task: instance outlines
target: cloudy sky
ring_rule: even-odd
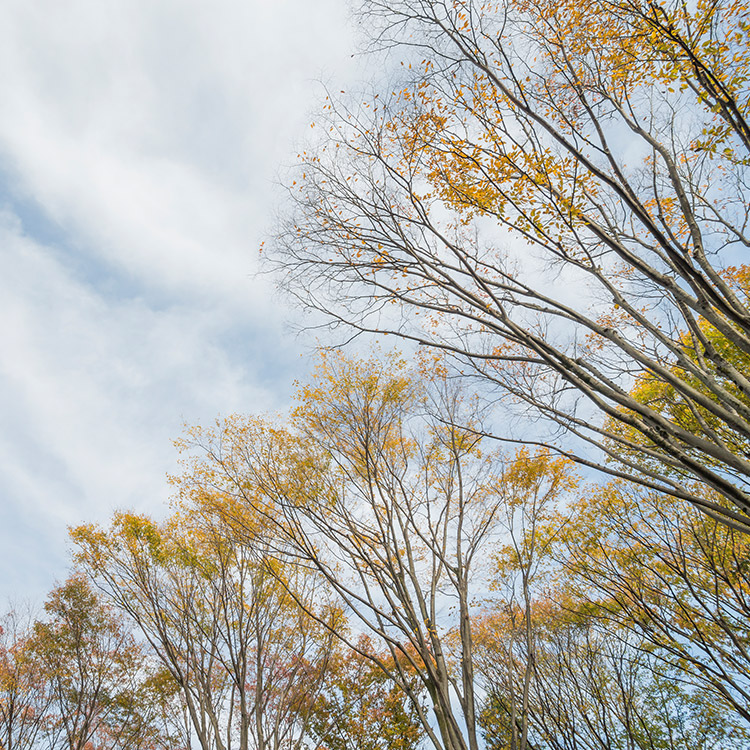
[[[287,404],[293,378],[305,370],[305,343],[284,332],[284,316],[269,278],[255,276],[259,243],[271,228],[280,195],[274,185],[279,169],[293,161],[321,91],[318,81],[344,82],[354,76],[353,43],[343,0],[34,0],[4,0],[0,5],[0,441],[0,598],[41,600],[54,582],[66,576],[68,524],[106,519],[116,507],[159,513],[168,495],[164,474],[176,467],[172,442],[184,423],[209,422],[221,414],[275,410]]]

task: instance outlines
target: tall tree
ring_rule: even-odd
[[[373,640],[373,651],[340,631],[349,648],[369,660],[406,695],[428,738],[438,750],[462,750],[480,747],[477,719],[478,686],[475,680],[471,617],[487,581],[486,556],[499,531],[499,508],[512,499],[514,471],[518,484],[537,470],[526,455],[509,461],[482,448],[481,415],[472,396],[456,388],[432,362],[421,372],[411,371],[395,357],[357,361],[335,353],[323,359],[312,382],[300,390],[300,402],[289,425],[278,425],[255,419],[229,422],[202,444],[203,456],[194,474],[207,503],[217,495],[234,516],[235,533],[241,534],[243,506],[266,512],[286,539],[287,554],[318,571],[346,611]],[[424,709],[422,690],[427,694],[432,715]],[[415,675],[423,689],[415,688]]]
[[[316,131],[325,134],[305,153],[291,190],[294,212],[279,234],[274,256],[289,289],[310,307],[359,331],[389,332],[454,353],[461,369],[552,422],[550,432],[495,430],[498,437],[539,442],[607,472],[688,501],[727,524],[750,532],[750,387],[746,367],[750,353],[750,310],[746,270],[732,268],[748,244],[748,74],[750,67],[748,8],[741,0],[702,0],[690,6],[673,0],[561,0],[485,2],[478,0],[365,0],[362,10],[379,46],[401,51],[414,75],[400,87],[381,90],[358,107],[330,99]],[[632,388],[635,377],[669,390],[675,409]]]
[[[614,631],[625,632],[647,646],[664,664],[711,696],[714,703],[750,726],[750,627],[750,575],[747,564],[749,548],[747,536],[730,529],[665,496],[616,483],[598,489],[571,505],[569,517],[555,540],[555,556],[565,575],[569,609],[585,611]]]
[[[163,524],[135,514],[116,514],[109,530],[83,526],[71,532],[78,546],[77,561],[88,571],[112,603],[131,616],[181,691],[196,739],[203,750],[295,750],[305,743],[311,709],[326,673],[332,635],[305,612],[305,604],[326,622],[337,620],[336,611],[321,612],[314,578],[291,564],[281,571],[270,556],[267,525],[261,516],[244,513],[245,545],[236,544],[230,529],[206,502],[202,508],[188,507],[187,497],[203,491],[186,478],[181,488],[186,507]],[[214,495],[211,500],[220,502],[223,497]]]
[[[527,697],[528,747],[538,750],[606,750],[623,747],[632,750],[738,750],[747,746],[747,725],[725,706],[717,704],[714,696],[696,688],[681,670],[665,664],[639,637],[582,613],[575,617],[549,599],[537,602],[534,619],[534,666]],[[485,682],[487,699],[481,716],[489,749],[513,747],[513,682],[525,679],[523,668],[517,668],[515,674],[507,672],[508,650],[517,649],[516,659],[522,663],[528,655],[526,640],[514,637],[513,625],[505,614],[496,612],[477,622],[478,668]]]
[[[529,737],[533,681],[538,673],[536,624],[539,593],[549,572],[550,546],[555,534],[549,528],[559,516],[558,504],[576,488],[578,479],[566,459],[552,459],[542,451],[533,456],[523,449],[518,452],[516,462],[503,475],[507,499],[501,513],[505,542],[495,549],[496,576],[492,586],[497,593],[493,599],[494,616],[489,619],[496,626],[504,621],[505,648],[493,650],[493,678],[502,672],[506,676],[503,683],[506,693],[502,702],[507,715],[506,726],[510,750],[527,750],[530,746]],[[488,625],[486,620],[480,629],[486,630]]]
[[[41,660],[32,647],[32,615],[24,616],[19,610],[9,610],[0,621],[0,749],[5,750],[32,750],[51,728],[50,708],[53,698]]]
[[[150,704],[152,697],[144,680],[148,674],[144,653],[121,618],[97,596],[82,576],[76,574],[52,591],[45,605],[46,618],[35,623],[32,636],[27,646],[41,665],[41,674],[49,694],[45,735],[41,745],[68,750],[85,750],[95,745],[109,750],[148,750],[175,746],[170,737],[161,732]]]

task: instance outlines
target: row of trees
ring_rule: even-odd
[[[372,652],[372,643],[362,635],[356,653],[345,649],[333,635],[346,625],[335,613],[335,630],[323,628],[316,620],[316,610],[304,611],[291,597],[288,578],[278,582],[263,562],[249,566],[245,547],[223,540],[224,550],[186,542],[186,535],[195,541],[202,531],[175,517],[162,527],[144,518],[124,514],[116,517],[108,534],[109,556],[100,583],[122,574],[131,579],[131,587],[118,589],[116,596],[104,595],[79,571],[50,593],[41,618],[22,617],[13,609],[3,616],[0,649],[0,749],[5,750],[224,750],[256,748],[279,750],[313,747],[412,750],[422,736],[403,693],[360,652]],[[140,547],[146,533],[153,543],[171,547],[169,554]],[[239,554],[227,557],[230,547]]]
[[[50,593],[44,608],[45,616],[36,620],[16,610],[7,611],[0,622],[0,747],[4,750],[19,750],[23,748],[63,748],[74,750],[97,747],[142,750],[185,746],[178,739],[168,710],[172,694],[161,673],[118,613],[101,601],[81,575],[75,575]]]
[[[288,291],[321,320],[352,335],[390,334],[442,354],[438,361],[496,407],[494,421],[442,415],[439,425],[459,424],[469,441],[485,435],[538,450],[517,460],[546,462],[547,482],[556,456],[609,475],[612,483],[573,494],[560,509],[542,493],[506,495],[496,507],[507,519],[495,579],[473,584],[506,592],[494,607],[461,625],[462,597],[455,559],[442,563],[456,575],[454,639],[460,671],[450,693],[457,730],[451,735],[451,717],[436,720],[444,747],[477,747],[477,725],[497,747],[711,747],[743,742],[739,727],[747,720],[746,547],[750,524],[750,381],[750,276],[746,262],[748,215],[750,11],[742,1],[709,0],[690,3],[653,0],[505,0],[366,0],[360,10],[376,50],[403,56],[406,71],[398,85],[378,88],[362,100],[331,96],[319,122],[321,137],[302,156],[289,189],[293,210],[277,235],[270,256]],[[740,721],[733,730],[723,723],[729,711]],[[458,536],[453,549],[459,557],[468,544]],[[423,616],[431,636],[440,628]]]
[[[483,433],[480,405],[432,361],[417,370],[395,357],[361,362],[333,354],[321,364],[313,381],[302,389],[290,421],[232,417],[212,429],[194,428],[184,438],[185,472],[175,478],[175,512],[163,522],[119,512],[106,529],[88,524],[72,530],[78,575],[50,595],[46,616],[27,629],[6,627],[0,679],[0,745],[4,748],[200,748],[204,750],[399,749],[471,750],[475,748],[684,750],[746,747],[750,741],[750,584],[748,537],[671,497],[619,481],[598,487],[580,481],[570,460],[524,449],[510,456],[497,452]]]

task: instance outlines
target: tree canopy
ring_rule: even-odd
[[[290,190],[294,207],[272,250],[273,263],[284,273],[286,287],[307,306],[357,332],[388,332],[451,353],[460,369],[521,413],[544,416],[548,430],[494,430],[498,438],[537,442],[601,470],[688,501],[737,528],[750,530],[748,482],[750,311],[743,248],[748,248],[748,9],[743,3],[719,1],[694,3],[618,0],[577,2],[369,1],[361,7],[376,44],[404,57],[409,69],[401,85],[377,90],[360,102],[331,96],[317,125],[323,134],[304,154]]]

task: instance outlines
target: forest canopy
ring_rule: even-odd
[[[482,430],[481,402],[432,361],[417,366],[394,354],[362,360],[335,353],[322,358],[313,378],[298,391],[295,409],[287,419],[239,415],[188,430],[180,442],[184,471],[172,479],[175,494],[172,512],[164,521],[121,511],[105,526],[87,524],[71,530],[77,575],[50,595],[44,618],[24,623],[10,612],[3,625],[0,731],[8,748],[120,747],[267,750],[356,747],[377,750],[512,748],[740,749],[750,741],[748,537],[679,500],[618,479],[602,486],[582,479],[572,461],[541,449],[502,451]]]

